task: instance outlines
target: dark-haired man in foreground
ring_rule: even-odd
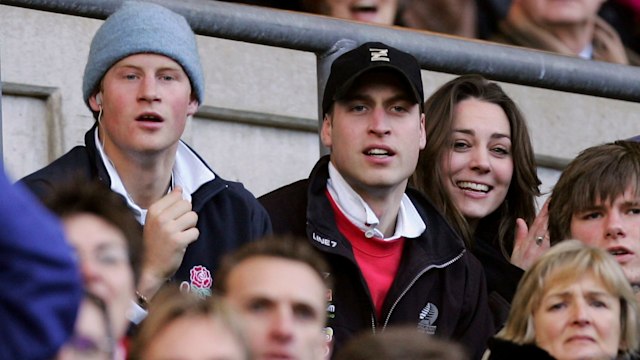
[[[322,143],[331,150],[331,154],[320,159],[308,178],[275,190],[259,199],[269,212],[275,233],[290,233],[305,237],[325,256],[331,268],[329,277],[334,284],[328,294],[328,333],[333,336],[336,349],[355,334],[362,331],[382,332],[388,325],[411,324],[426,334],[455,339],[465,345],[475,358],[480,358],[485,348],[485,342],[494,332],[487,304],[486,286],[481,264],[466,251],[462,241],[427,200],[417,192],[407,188],[408,177],[415,171],[419,152],[425,145],[425,116],[422,112],[423,92],[420,66],[413,56],[381,43],[367,43],[338,57],[332,65],[323,98]]]

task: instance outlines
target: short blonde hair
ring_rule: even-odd
[[[153,299],[149,308],[149,314],[142,324],[133,341],[130,359],[143,359],[146,350],[162,330],[175,321],[182,318],[195,316],[200,317],[208,317],[222,324],[233,336],[241,346],[244,353],[244,359],[250,359],[251,355],[240,324],[231,311],[217,295],[203,299],[192,293],[181,292],[176,285],[168,285],[159,292]]]
[[[619,348],[619,352],[627,354],[635,353],[640,345],[639,332],[638,306],[631,287],[621,268],[615,259],[604,250],[588,246],[577,240],[568,240],[554,246],[533,265],[525,274],[520,282],[512,303],[508,319],[504,328],[495,337],[519,344],[530,344],[535,343],[535,331],[533,325],[533,314],[540,304],[546,291],[559,280],[565,282],[575,281],[587,273],[593,274],[605,287],[610,293],[619,298],[620,302],[620,314],[621,336]]]

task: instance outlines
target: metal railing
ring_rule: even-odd
[[[185,16],[197,34],[208,36],[312,52],[322,56],[340,39],[350,39],[357,43],[369,41],[381,41],[413,54],[424,69],[455,74],[476,73],[498,81],[630,101],[640,101],[640,68],[585,60],[538,51],[473,40],[463,39],[403,28],[375,26],[308,14],[208,0],[152,0]],[[121,5],[122,0],[0,0],[0,4],[16,6],[94,18],[104,19]]]

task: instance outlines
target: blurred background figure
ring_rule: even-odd
[[[614,258],[604,250],[588,246],[577,240],[567,240],[551,248],[523,277],[513,301],[508,320],[505,326],[489,344],[489,351],[484,358],[489,360],[516,359],[559,359],[614,359],[638,351],[640,330],[638,307],[631,288],[622,270]]]
[[[325,337],[325,325],[327,317],[327,298],[330,294],[325,278],[329,273],[329,267],[321,256],[303,239],[284,236],[272,237],[245,245],[237,251],[224,257],[216,279],[215,288],[223,297],[225,301],[239,316],[245,327],[249,345],[255,359],[295,359],[318,360],[330,353],[331,336]]]
[[[192,293],[180,292],[176,286],[167,286],[156,295],[150,305],[149,315],[142,323],[132,345],[131,358],[149,360],[171,359],[192,360],[210,359],[225,360],[251,360],[240,325],[227,308],[217,296],[202,299]]]
[[[219,0],[253,5],[270,7],[287,10],[316,13],[340,18],[386,25],[394,25],[469,38],[475,38],[510,43],[501,32],[499,25],[509,14],[513,0],[354,0]],[[604,24],[604,28],[609,29],[614,28],[613,32],[606,30],[609,36],[616,33],[624,44],[635,53],[640,52],[640,0],[602,0],[598,15],[609,24]],[[393,16],[390,15],[390,10],[395,10]],[[535,47],[526,44],[520,46]],[[632,56],[632,64],[636,57]]]
[[[465,360],[469,359],[460,345],[451,341],[432,336],[428,337],[416,331],[415,327],[407,326],[391,327],[378,334],[366,332],[351,339],[336,355],[336,360],[413,360]]]
[[[3,165],[0,160],[0,338],[0,359],[13,359],[36,360],[53,358],[72,333],[82,293],[81,281],[78,266],[72,255],[72,249],[64,239],[61,223],[48,211],[20,184],[12,185],[5,174]]]
[[[395,25],[398,13],[399,0],[302,0],[303,9],[306,11],[338,18],[371,23],[382,25]]]
[[[397,24],[400,4],[403,0],[290,0],[286,1],[278,0],[223,0],[221,1],[240,3],[251,5],[271,7],[285,10],[289,10],[319,14],[344,19],[371,23],[383,25],[392,25]]]
[[[61,218],[66,235],[77,256],[85,289],[99,297],[106,303],[115,338],[118,343],[116,358],[124,358],[126,354],[124,339],[130,325],[131,315],[135,297],[135,285],[139,277],[140,267],[140,260],[142,256],[142,229],[122,197],[101,183],[96,182],[78,181],[79,182],[55,188],[49,197],[45,199],[45,205]]]
[[[640,52],[640,1],[636,0],[606,0],[600,10],[600,15],[616,29],[621,38],[622,42],[636,53]]]
[[[507,15],[511,0],[405,0],[401,5],[401,11],[399,17],[399,23],[404,26],[419,29],[470,38],[488,39],[497,29],[497,23]]]
[[[86,292],[80,306],[73,333],[71,337],[62,348],[56,360],[113,360],[116,348],[113,333],[112,325],[110,320],[105,302],[94,294]]]
[[[637,54],[625,48],[616,30],[597,14],[605,0],[582,0],[570,1],[548,0],[514,0],[506,18],[499,25],[499,32],[491,40],[503,43],[559,53],[564,55],[577,56],[587,59],[600,60],[614,63],[636,65],[640,64],[640,59]]]

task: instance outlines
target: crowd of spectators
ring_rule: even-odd
[[[306,0],[286,1],[258,0],[220,0],[318,14],[349,20],[388,26],[392,25],[473,39],[480,39],[585,58],[632,65],[640,65],[640,58],[637,53],[640,49],[640,3],[635,0],[582,0],[569,2],[550,0],[341,0]]]
[[[3,324],[0,358],[14,359],[310,359],[559,359],[638,359],[640,328],[640,144],[637,137],[585,148],[566,168],[545,205],[536,212],[535,198],[541,194],[525,115],[499,85],[478,75],[462,75],[446,83],[425,101],[421,69],[414,56],[381,42],[367,42],[335,57],[323,92],[320,140],[331,152],[319,159],[308,177],[256,198],[239,183],[223,180],[181,138],[187,120],[202,103],[205,86],[194,33],[183,17],[153,2],[126,2],[102,24],[92,41],[83,81],[83,97],[96,122],[85,136],[85,143],[14,185],[0,172],[1,262],[0,320]],[[581,0],[541,5],[552,0],[514,0],[510,3],[440,1],[427,5],[421,1],[328,1],[289,2],[289,10],[308,11],[352,20],[413,27],[463,36],[538,35],[561,47],[525,45],[591,59],[633,64],[633,54],[599,14],[603,0]],[[612,5],[638,9],[634,1],[619,1]],[[440,23],[419,20],[438,11]],[[257,0],[253,5],[283,6]]]

